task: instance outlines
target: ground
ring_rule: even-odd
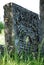
[[[39,57],[40,55],[38,53],[38,57],[37,60],[35,57],[31,57],[31,56],[27,54],[28,58],[27,56],[27,61],[24,55],[26,54],[22,53],[22,57],[21,59],[17,53],[13,53],[13,56],[11,58],[10,56],[7,52],[7,49],[4,53],[4,55],[3,57],[0,53],[0,65],[44,65],[44,57],[42,58]],[[3,45],[5,44],[5,37],[4,30],[2,30],[2,33],[0,35],[0,44]],[[25,58],[25,59],[24,60],[24,58]]]

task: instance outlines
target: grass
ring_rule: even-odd
[[[28,55],[28,54],[25,56],[25,54],[22,52],[21,56],[19,56],[19,54],[16,51],[15,52],[12,52],[12,54],[10,53],[9,55],[7,50],[7,47],[5,48],[5,50],[4,50],[4,55],[2,56],[0,52],[0,65],[44,65],[44,57],[40,57],[40,51],[44,41],[44,38],[41,44],[39,45],[39,49],[38,49],[38,57],[36,58],[35,57],[32,57],[32,55]],[[2,44],[6,42],[4,41],[4,37],[3,37],[3,40],[2,39],[0,39],[0,42]],[[2,32],[2,34],[0,34],[0,36],[4,36],[4,33]],[[1,37],[0,37],[1,38]]]
[[[32,59],[32,61],[29,57],[27,61],[23,60],[23,59],[19,61],[18,62],[19,58],[14,59],[12,58],[8,55],[6,57],[6,55],[0,59],[0,65],[44,65],[44,61],[43,63],[44,59],[44,58],[40,58],[42,59],[38,61],[37,59]]]
[[[10,53],[9,55],[7,50],[7,47],[5,48],[5,50],[4,50],[5,52],[4,52],[4,56],[0,55],[0,65],[44,65],[44,57],[40,57],[40,53],[39,53],[37,58],[32,57],[32,55],[29,55],[27,54],[27,56],[25,56],[25,54],[22,52],[21,56],[19,56],[19,54],[16,51],[12,53],[12,54]],[[10,54],[11,54],[11,55]],[[25,58],[25,59],[24,58]],[[26,59],[27,58],[27,59]]]
[[[3,29],[2,32],[0,35],[0,44],[3,45],[5,44],[5,40],[4,31]]]

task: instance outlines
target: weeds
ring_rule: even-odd
[[[21,55],[20,57],[19,55],[16,51],[12,53],[12,55],[11,57],[9,53],[8,55],[7,47],[6,49],[5,47],[4,56],[0,55],[0,65],[44,65],[44,57],[40,57],[40,51],[42,47],[44,41],[41,42],[43,43],[39,45],[38,54],[38,55],[37,59],[33,57],[32,56],[32,55],[27,54],[26,56],[24,52],[24,50]]]

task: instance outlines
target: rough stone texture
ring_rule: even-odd
[[[4,53],[4,46],[2,45],[0,45],[0,55],[3,55]]]
[[[5,41],[6,45],[11,47],[12,45],[13,47],[12,38],[12,31],[13,27],[12,29],[13,21],[11,15],[12,11],[12,7],[11,4],[7,4],[9,5],[5,5],[4,8],[4,15],[5,27]]]
[[[40,15],[41,23],[42,25],[41,24],[42,28],[42,38],[44,38],[44,0],[40,0]],[[42,52],[44,55],[44,44],[43,42],[42,48]]]
[[[41,35],[40,31],[41,27],[40,29],[41,22],[40,22],[38,14],[34,13],[33,12],[26,9],[18,5],[13,3],[10,3],[4,6],[4,14],[5,28],[5,38],[6,44],[12,46],[13,45],[14,46],[15,44],[15,49],[16,47],[18,52],[20,51],[23,50],[27,52],[33,53],[31,52],[37,52],[38,51],[38,47],[39,43],[41,40]],[[18,50],[19,50],[19,51],[18,51]]]

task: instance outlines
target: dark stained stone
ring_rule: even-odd
[[[0,45],[0,55],[3,55],[4,53],[4,46],[2,45]]]
[[[30,11],[16,4],[13,3],[8,3],[7,5],[4,6],[4,21],[5,21],[5,40],[7,45],[13,45],[14,46],[15,45],[15,47],[18,51],[21,51],[23,50],[29,52],[31,51],[31,54],[32,52],[37,52],[38,51],[38,45],[39,45],[39,43],[41,42],[41,26],[40,25],[41,25],[41,21],[39,20],[39,17],[38,14],[34,13],[35,12]],[[29,50],[30,50],[30,51]]]

